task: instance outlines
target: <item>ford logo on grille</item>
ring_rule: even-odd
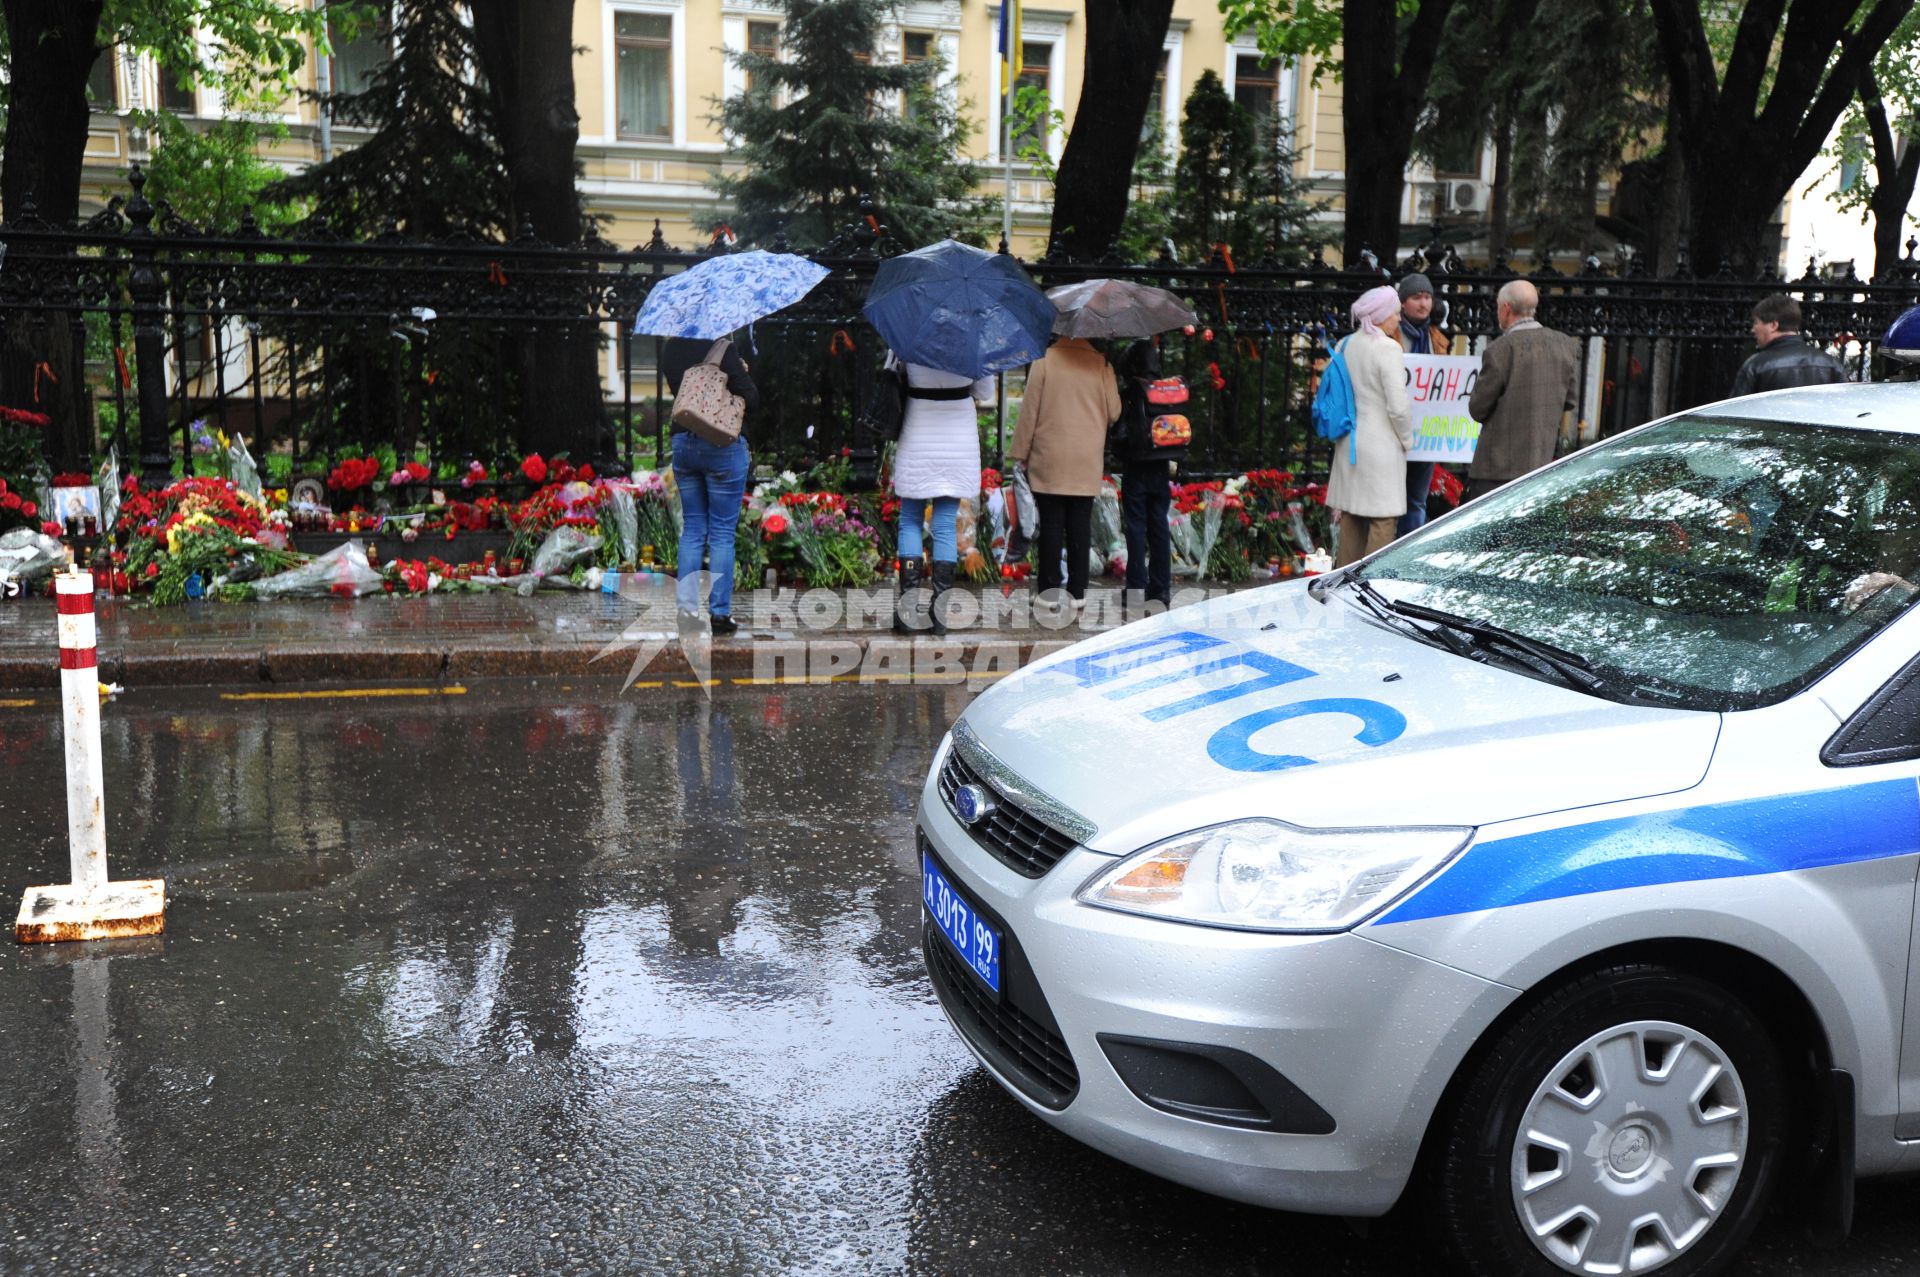
[[[995,806],[994,799],[985,787],[977,784],[964,784],[956,789],[953,799],[953,807],[955,814],[961,822],[970,825],[976,824],[992,812]]]

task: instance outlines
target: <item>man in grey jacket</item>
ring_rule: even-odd
[[[1470,501],[1552,461],[1563,413],[1574,406],[1579,363],[1578,343],[1570,337],[1542,326],[1535,317],[1538,306],[1538,290],[1527,280],[1512,280],[1497,295],[1497,320],[1503,333],[1484,350],[1480,373],[1469,401],[1469,414],[1482,425],[1464,496]]]
[[[1843,382],[1847,380],[1843,366],[1832,356],[1808,343],[1801,337],[1802,311],[1799,303],[1787,295],[1772,295],[1761,300],[1754,308],[1750,327],[1757,349],[1744,363],[1732,383],[1729,398],[1771,390]]]

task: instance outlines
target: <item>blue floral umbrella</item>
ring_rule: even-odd
[[[798,255],[755,250],[710,258],[653,286],[636,319],[633,331],[640,334],[715,340],[797,302],[830,273],[828,269]]]
[[[898,358],[947,372],[976,378],[1033,362],[1045,353],[1056,309],[1011,256],[986,252],[949,239],[881,263],[863,311]]]

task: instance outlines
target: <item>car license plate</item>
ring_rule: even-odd
[[[998,930],[986,922],[952,885],[930,858],[923,857],[923,901],[937,928],[974,972],[997,994],[1000,990],[1000,966],[1001,938]]]

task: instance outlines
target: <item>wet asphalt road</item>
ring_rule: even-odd
[[[1398,1274],[1430,1271],[1415,1241],[1392,1223],[1368,1229],[1228,1204],[1147,1177],[1054,1134],[992,1085],[945,1024],[919,970],[911,808],[930,755],[965,692],[878,688],[643,692],[550,683],[419,698],[230,700],[215,692],[139,694],[105,711],[111,858],[116,876],[169,879],[168,935],[77,958],[66,945],[0,952],[1,1273]],[[43,692],[36,706],[0,708],[0,856],[6,893],[65,876],[65,827],[56,703]],[[1920,1273],[1913,1183],[1864,1186],[1856,1238],[1839,1254],[1810,1249],[1787,1222],[1770,1225],[1740,1273]]]

